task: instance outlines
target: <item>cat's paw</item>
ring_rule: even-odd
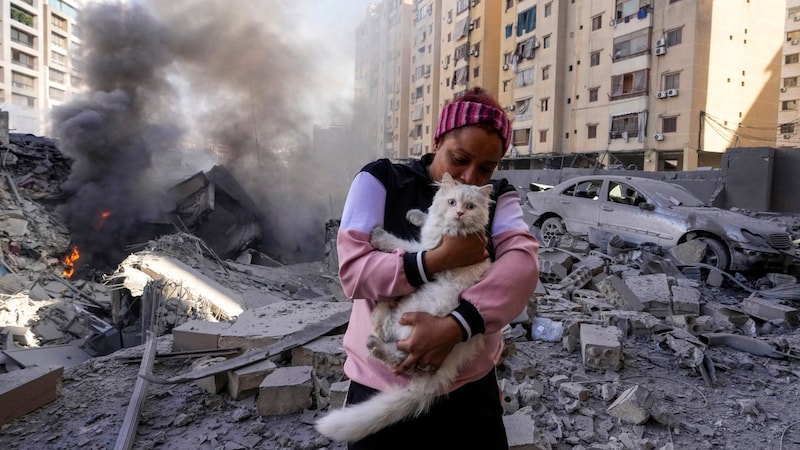
[[[370,236],[369,241],[372,246],[373,247],[379,250],[386,251],[385,248],[387,247],[386,242],[391,236],[386,230],[380,227],[374,227],[370,232]]]
[[[408,222],[416,226],[421,227],[423,226],[427,217],[426,213],[418,209],[411,209],[406,214],[406,218]]]

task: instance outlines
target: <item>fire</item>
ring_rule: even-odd
[[[76,261],[80,258],[80,254],[78,250],[77,246],[73,246],[70,254],[64,257],[64,262],[67,266],[62,273],[63,276],[69,278],[73,275],[75,270],[74,266]]]
[[[111,215],[111,211],[103,211],[99,213],[94,222],[94,227],[93,227],[95,231],[100,231],[103,227],[106,221]]]

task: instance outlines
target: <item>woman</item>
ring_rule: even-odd
[[[461,448],[506,449],[508,445],[502,419],[502,407],[494,369],[503,348],[501,329],[523,311],[535,288],[538,278],[537,243],[523,222],[518,193],[504,180],[490,180],[491,176],[509,145],[512,131],[509,119],[498,103],[482,88],[474,88],[443,108],[435,135],[434,152],[406,165],[393,164],[387,160],[379,160],[365,166],[354,178],[345,205],[337,240],[340,278],[345,294],[355,302],[343,343],[348,357],[343,368],[351,383],[346,402],[355,404],[390,386],[406,384],[413,370],[436,370],[455,344],[475,334],[484,333],[487,343],[484,352],[462,370],[448,394],[440,396],[428,412],[416,418],[387,428],[358,442],[349,443],[349,449],[423,448]],[[439,248],[415,254],[396,249],[393,253],[379,252],[369,245],[369,231],[380,225],[392,234],[406,238],[417,238],[420,230],[406,221],[405,214],[411,208],[427,210],[436,191],[435,184],[446,171],[461,182],[476,185],[493,183],[495,204],[490,239],[482,235],[444,239]],[[448,316],[435,317],[425,313],[408,313],[402,317],[401,324],[415,326],[411,336],[398,342],[398,348],[408,353],[408,357],[394,369],[369,356],[366,349],[366,339],[371,333],[370,313],[376,302],[389,301],[412,292],[442,270],[474,264],[483,260],[489,255],[495,260],[480,282],[463,292],[459,307]]]

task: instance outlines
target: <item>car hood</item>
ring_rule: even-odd
[[[699,224],[707,220],[711,220],[726,226],[738,229],[745,229],[755,234],[766,235],[778,233],[787,233],[786,228],[777,224],[761,219],[755,218],[739,212],[712,207],[671,206],[671,209],[685,212],[689,217],[690,222],[694,221]],[[697,216],[692,219],[692,215]]]

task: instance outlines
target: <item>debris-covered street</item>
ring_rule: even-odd
[[[327,255],[319,261],[286,265],[250,248],[224,257],[212,249],[226,243],[206,242],[189,231],[215,220],[212,215],[198,215],[185,231],[173,230],[131,247],[116,269],[104,273],[69,266],[70,237],[57,212],[58,185],[70,169],[51,142],[40,138],[15,136],[4,155],[9,173],[0,192],[3,220],[0,326],[3,330],[0,376],[0,447],[10,449],[114,448],[128,435],[132,448],[285,449],[345,448],[313,432],[313,421],[331,405],[340,404],[345,388],[341,334],[349,304],[340,291],[336,274],[335,221],[324,228]],[[511,448],[590,449],[713,449],[798,448],[800,444],[800,410],[793,407],[800,395],[800,335],[797,328],[799,289],[792,266],[782,273],[725,273],[698,263],[702,249],[690,244],[669,251],[646,245],[610,255],[567,235],[555,247],[540,250],[541,283],[527,311],[506,330],[507,353],[497,369],[504,397]],[[296,345],[271,355],[262,351],[280,344],[283,336],[300,336]],[[192,189],[184,189],[179,205],[202,204]],[[204,174],[178,184],[184,186],[196,179],[205,190],[216,178]],[[227,370],[214,370],[248,356],[252,363]],[[174,382],[184,375],[215,373],[197,380]],[[158,339],[148,341],[148,326],[158,330]],[[153,382],[138,377],[144,369]]]

